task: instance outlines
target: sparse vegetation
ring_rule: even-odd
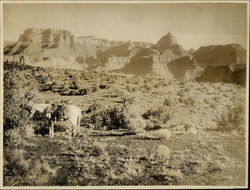
[[[36,68],[11,64],[6,64],[4,74],[4,184],[12,186],[38,185],[168,185],[213,184],[226,184],[224,179],[225,173],[233,179],[239,178],[230,172],[234,169],[240,169],[239,174],[243,176],[244,156],[238,149],[244,145],[245,123],[245,89],[239,86],[226,84],[188,82],[178,83],[154,75],[140,76],[133,76],[122,73],[113,73],[97,71],[90,72],[62,69]],[[28,112],[20,106],[26,102],[57,103],[61,101],[80,106],[82,110],[82,118],[79,137],[72,137],[66,133],[69,124],[65,122],[59,123],[55,126],[56,136],[53,140],[45,137],[48,133],[48,124],[38,116],[28,121]],[[78,88],[87,90],[87,94],[62,96],[58,92],[50,90],[44,91],[39,91],[39,86],[51,83],[56,90],[60,84],[64,84],[66,89]],[[240,166],[234,166],[233,160],[237,160]],[[236,183],[242,184],[242,180]],[[224,139],[223,135],[228,135]]]

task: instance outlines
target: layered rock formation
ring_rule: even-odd
[[[153,45],[152,43],[142,42],[113,41],[111,41],[104,39],[100,39],[94,36],[84,36],[78,37],[74,36],[71,32],[65,30],[49,29],[39,29],[31,28],[26,30],[21,34],[17,42],[13,43],[9,43],[5,45],[4,52],[5,55],[12,55],[12,56],[20,54],[31,57],[31,58],[40,62],[51,60],[55,58],[59,58],[62,60],[68,60],[75,56],[75,60],[80,66],[89,67],[89,69],[93,69],[99,66],[107,64],[107,68],[111,70],[123,67],[125,63],[124,60],[128,59],[128,60],[136,54],[137,48],[142,47],[149,47]],[[118,60],[118,64],[114,65],[114,60]],[[121,57],[119,58],[111,58],[113,57]],[[63,63],[64,66],[67,63]]]
[[[230,44],[226,45],[214,45],[201,47],[193,53],[194,58],[201,67],[205,68],[208,66],[218,66],[222,65],[239,64],[246,64],[246,50],[242,48],[239,44]]]
[[[155,44],[144,42],[118,41],[110,41],[105,39],[101,39],[94,36],[86,36],[76,37],[70,32],[65,30],[47,29],[37,29],[31,28],[26,30],[20,36],[17,42],[13,43],[6,43],[4,49],[5,56],[4,61],[9,62],[11,61],[18,62],[23,55],[25,59],[25,63],[36,66],[94,70],[92,69],[103,68],[107,70],[137,74],[158,73],[174,76],[177,80],[193,80],[198,76],[202,76],[197,80],[202,81],[239,81],[236,83],[244,83],[244,69],[234,70],[228,69],[227,65],[242,65],[246,65],[246,50],[237,44],[233,44],[201,47],[195,51],[191,48],[188,52],[178,43],[173,34],[169,33],[165,35]],[[212,78],[213,71],[215,74],[215,79]],[[204,75],[201,74],[205,68]]]
[[[193,62],[190,62],[189,58],[190,54],[180,45],[178,43],[174,36],[170,33],[168,33],[160,39],[155,45],[150,48],[141,48],[131,59],[129,64],[125,65],[120,71],[129,73],[138,74],[146,74],[150,72],[165,74],[169,74],[170,71],[176,79],[180,79],[184,75],[186,70],[195,68]],[[188,57],[188,59],[185,58]]]

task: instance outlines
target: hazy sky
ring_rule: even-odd
[[[215,44],[240,43],[244,47],[246,46],[247,26],[247,9],[246,4],[232,3],[202,3],[182,4],[184,3],[172,4],[169,3],[161,4],[71,4],[4,4],[4,40],[17,40],[19,35],[26,29],[31,27],[38,28],[53,28],[70,30],[75,36],[95,35],[98,37],[113,40],[147,41],[155,43],[165,34],[169,32],[173,33],[179,43],[187,49],[192,48],[197,48],[200,46]]]

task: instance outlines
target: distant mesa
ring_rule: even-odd
[[[18,56],[25,55],[25,63],[35,66],[48,67],[82,69],[93,70],[98,68],[102,68],[107,70],[142,75],[149,73],[157,73],[170,76],[178,80],[192,80],[209,81],[213,81],[211,73],[228,73],[232,72],[234,74],[220,74],[227,77],[217,77],[215,81],[242,81],[231,76],[237,73],[244,78],[244,66],[239,70],[235,71],[229,68],[235,67],[236,69],[240,65],[246,65],[246,50],[242,48],[239,44],[217,45],[204,46],[197,49],[185,50],[178,42],[172,33],[169,32],[165,35],[161,37],[159,41],[155,44],[148,42],[122,41],[110,41],[106,39],[101,39],[93,35],[89,36],[82,36],[76,37],[70,31],[53,29],[41,29],[31,28],[24,31],[20,36],[17,42],[4,42],[4,61],[11,61],[18,62]],[[245,82],[237,82],[241,84]]]

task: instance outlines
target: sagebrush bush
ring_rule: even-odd
[[[9,143],[13,144],[11,143],[18,144],[22,139],[22,134],[20,128],[14,128],[10,129],[5,129],[4,132],[4,141],[5,143]]]
[[[148,131],[149,130],[154,129],[158,129],[166,127],[167,123],[170,119],[174,113],[176,111],[173,108],[165,106],[160,106],[156,108],[151,108],[149,109],[142,115],[144,119],[149,120],[153,123],[153,126],[147,126]]]
[[[96,129],[106,128],[107,130],[114,129],[125,129],[127,128],[125,118],[122,107],[112,107],[105,110],[103,110],[98,113],[92,115],[91,118],[92,123],[96,124],[95,125]]]
[[[116,105],[105,107],[103,107],[97,111],[92,114],[89,121],[94,127],[96,129],[106,129],[104,130],[120,129],[131,130],[137,132],[145,128],[145,124],[140,114],[141,112],[140,107],[139,109],[136,105],[126,104],[122,104],[120,105]]]

